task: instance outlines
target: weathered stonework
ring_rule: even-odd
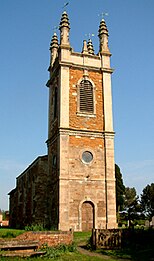
[[[67,14],[64,11],[60,24],[60,44],[58,44],[58,38],[54,32],[50,47],[51,57],[49,69],[50,78],[47,84],[49,88],[49,108],[48,137],[47,141],[48,153],[48,158],[45,156],[45,163],[40,159],[17,178],[17,188],[10,193],[10,204],[12,213],[16,216],[20,212],[23,214],[17,220],[18,224],[22,224],[42,222],[46,227],[59,229],[63,231],[67,231],[71,228],[76,231],[89,230],[93,228],[114,228],[117,226],[116,217],[115,181],[114,160],[114,137],[112,111],[111,76],[113,71],[110,66],[110,52],[108,46],[108,32],[104,21],[101,21],[99,29],[99,38],[100,46],[99,53],[96,55],[93,50],[92,41],[85,42],[81,53],[74,52],[70,46],[69,39],[69,33],[70,27]],[[34,175],[37,177],[36,182],[32,181]],[[15,222],[12,215],[12,225]],[[40,179],[41,186],[37,186]],[[29,176],[29,182],[25,181]],[[19,207],[14,208],[15,204]]]
[[[46,196],[47,181],[48,165],[48,160],[47,156],[43,156],[37,158],[21,175],[17,177],[16,188],[10,192],[10,227],[25,227],[26,225],[39,224],[45,225],[44,224],[47,217],[47,211],[46,207],[47,203]]]
[[[51,224],[62,230],[67,230],[71,228],[78,231],[91,229],[92,227],[101,228],[116,228],[115,184],[114,161],[114,135],[112,119],[111,75],[113,70],[110,67],[110,57],[111,55],[107,46],[108,42],[107,39],[108,35],[104,23],[100,25],[99,33],[100,39],[100,51],[98,55],[94,54],[92,45],[89,50],[85,40],[82,53],[76,53],[70,48],[69,37],[69,24],[67,15],[64,11],[60,26],[60,30],[62,34],[59,47],[57,50],[57,57],[54,62],[51,59],[51,66],[49,67],[50,77],[48,84],[50,96],[50,101],[54,100],[55,87],[57,90],[57,117],[49,123],[51,127],[48,137],[48,153],[50,163],[53,156],[56,152],[57,164],[57,177],[49,164],[49,177],[52,177],[53,184],[51,184],[49,194],[50,201],[49,208],[49,213],[56,218],[56,223],[51,219]],[[93,109],[92,113],[84,112],[80,110],[80,82],[85,79],[93,86]],[[89,153],[93,159],[89,164],[85,163],[82,158],[84,152]],[[52,110],[49,112],[49,119],[51,119]],[[55,199],[55,192],[58,188],[58,193]],[[55,76],[58,80],[56,84],[54,82]],[[57,118],[57,126],[54,125]],[[53,208],[53,202],[57,207]],[[51,103],[48,108],[52,108]],[[57,148],[55,152],[54,146]]]

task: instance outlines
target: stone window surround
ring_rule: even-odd
[[[89,166],[91,166],[94,162],[96,158],[95,153],[91,148],[87,147],[86,147],[82,149],[79,154],[80,162],[81,160],[82,164]],[[89,151],[93,156],[93,158],[91,162],[87,163],[84,161],[83,162],[82,156],[83,152],[86,152],[84,151]]]

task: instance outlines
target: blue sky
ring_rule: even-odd
[[[82,48],[83,40],[87,38],[86,34],[96,34],[92,39],[96,54],[98,50],[98,39],[97,35],[100,18],[99,14],[103,12],[110,13],[105,19],[110,34],[109,41],[110,50],[112,54],[111,63],[115,70],[112,77],[113,99],[114,129],[116,133],[115,140],[115,161],[120,166],[125,185],[136,188],[139,195],[146,185],[154,182],[154,107],[153,103],[154,91],[154,14],[154,0],[83,0],[71,0],[67,10],[71,24],[70,39],[71,45],[75,51],[80,52]],[[48,90],[45,86],[48,79],[49,53],[49,47],[54,25],[58,27],[65,1],[59,0],[0,0],[0,7],[0,83],[1,87],[0,100],[0,181],[0,209],[8,209],[8,200],[7,193],[15,187],[16,177],[39,155],[47,154],[46,146],[48,118]]]

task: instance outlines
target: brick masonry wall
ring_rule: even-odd
[[[40,248],[43,244],[48,244],[46,245],[53,247],[51,246],[56,246],[61,244],[65,244],[68,245],[72,244],[73,240],[73,235],[72,231],[67,232],[63,232],[59,231],[60,232],[54,232],[49,231],[45,232],[27,232],[20,235],[16,237],[16,240],[30,240],[39,241]]]
[[[105,171],[103,161],[104,163],[104,140],[101,138],[95,138],[94,136],[92,140],[90,137],[69,136],[70,153],[70,157],[69,162],[70,173],[73,173],[73,177],[77,175],[78,178],[85,178],[89,173],[90,177],[92,174],[93,179],[99,178],[100,179],[104,178],[104,173]],[[82,163],[82,152],[85,150],[90,150],[93,154],[93,160],[91,164],[87,165]]]
[[[77,84],[79,80],[83,78],[83,70],[75,69],[70,69],[70,91],[69,104],[70,108],[69,109],[69,115],[70,121],[69,123],[71,128],[80,129],[84,129],[102,131],[104,127],[103,121],[104,122],[103,104],[102,83],[102,74],[98,72],[89,71],[89,79],[92,80],[95,86],[94,92],[95,102],[96,113],[96,117],[82,117],[77,115]]]

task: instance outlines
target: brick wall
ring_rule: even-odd
[[[102,131],[103,129],[104,123],[103,125],[104,120],[103,115],[103,104],[102,83],[102,74],[98,72],[95,72],[89,71],[89,77],[93,82],[95,86],[94,91],[95,103],[96,113],[96,117],[81,117],[77,115],[77,84],[80,79],[82,79],[83,75],[83,70],[71,69],[70,70],[70,89],[69,106],[70,106],[69,110],[70,126],[71,128],[80,129],[84,129]]]
[[[48,231],[46,232],[27,232],[16,237],[17,240],[32,240],[39,241],[40,247],[44,244],[47,244],[49,246],[56,246],[61,244],[65,244],[67,245],[72,244],[73,240],[73,235],[72,231],[66,232],[57,231],[57,232]]]

